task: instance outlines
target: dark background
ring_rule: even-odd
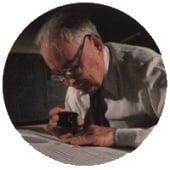
[[[28,25],[19,36],[11,49],[8,56],[4,70],[3,85],[3,89],[5,102],[7,110],[12,121],[16,125],[21,125],[48,122],[48,113],[49,109],[55,106],[64,106],[64,99],[66,90],[65,86],[58,82],[52,82],[50,79],[50,74],[49,70],[39,54],[38,49],[35,44],[35,39],[38,32],[41,27],[48,18],[52,15],[57,13],[61,11],[69,12],[74,15],[83,16],[88,16],[97,27],[97,29],[101,36],[104,42],[110,41],[129,44],[142,46],[151,48],[159,53],[161,53],[151,37],[143,27],[133,19],[127,15],[117,10],[110,7],[97,4],[80,3],[78,4],[74,4],[57,8],[41,16]]]

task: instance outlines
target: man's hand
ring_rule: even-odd
[[[115,134],[115,129],[101,126],[94,125],[90,125],[87,129],[84,129],[78,132],[77,134],[73,135],[67,135],[61,136],[60,140],[61,142],[70,144],[75,145],[88,145],[101,146],[110,147],[108,146],[113,146],[114,142]]]
[[[45,126],[45,130],[52,134],[53,135],[59,137],[72,135],[71,131],[69,130],[71,129],[65,128],[60,128],[57,126],[59,118],[59,117],[58,113],[61,112],[67,111],[64,109],[59,107],[56,107],[52,108],[49,112],[49,123]],[[77,125],[80,127],[84,125],[84,121],[79,115],[77,118]]]

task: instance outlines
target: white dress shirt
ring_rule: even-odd
[[[164,66],[161,59],[161,56],[152,50],[147,48],[115,43],[106,43],[104,47],[105,76],[102,86],[102,91],[104,99],[107,105],[107,110],[105,116],[109,123],[110,127],[116,128],[116,135],[115,144],[118,146],[124,146],[137,147],[150,132],[152,128],[157,122],[161,114],[163,107],[165,99],[166,87],[166,76]],[[78,90],[72,87],[68,87],[68,88],[65,100],[65,106],[67,110],[76,112],[80,114],[84,118],[90,106],[90,102],[89,95],[81,95],[81,91]]]

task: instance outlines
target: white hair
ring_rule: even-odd
[[[77,43],[78,45],[82,43],[83,39],[84,36],[88,34],[96,33],[98,34],[96,27],[88,18],[83,18],[76,15],[76,16],[64,14],[60,15],[56,15],[51,17],[49,21],[47,21],[41,29],[37,37],[36,41],[39,46],[39,47],[43,47],[45,45],[55,44],[55,45],[57,49],[57,40],[63,39],[71,43]]]

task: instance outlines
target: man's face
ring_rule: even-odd
[[[103,46],[102,42],[99,36],[95,35],[91,34],[93,35],[88,35],[84,37],[84,40],[81,45],[77,45],[72,43],[69,43],[63,40],[60,40],[58,44],[60,50],[54,50],[54,46],[47,46],[41,49],[41,53],[45,61],[52,71],[69,86],[71,86],[82,91],[82,92],[86,94],[87,93],[91,94],[95,92],[101,85],[103,80],[104,74],[104,69]]]

